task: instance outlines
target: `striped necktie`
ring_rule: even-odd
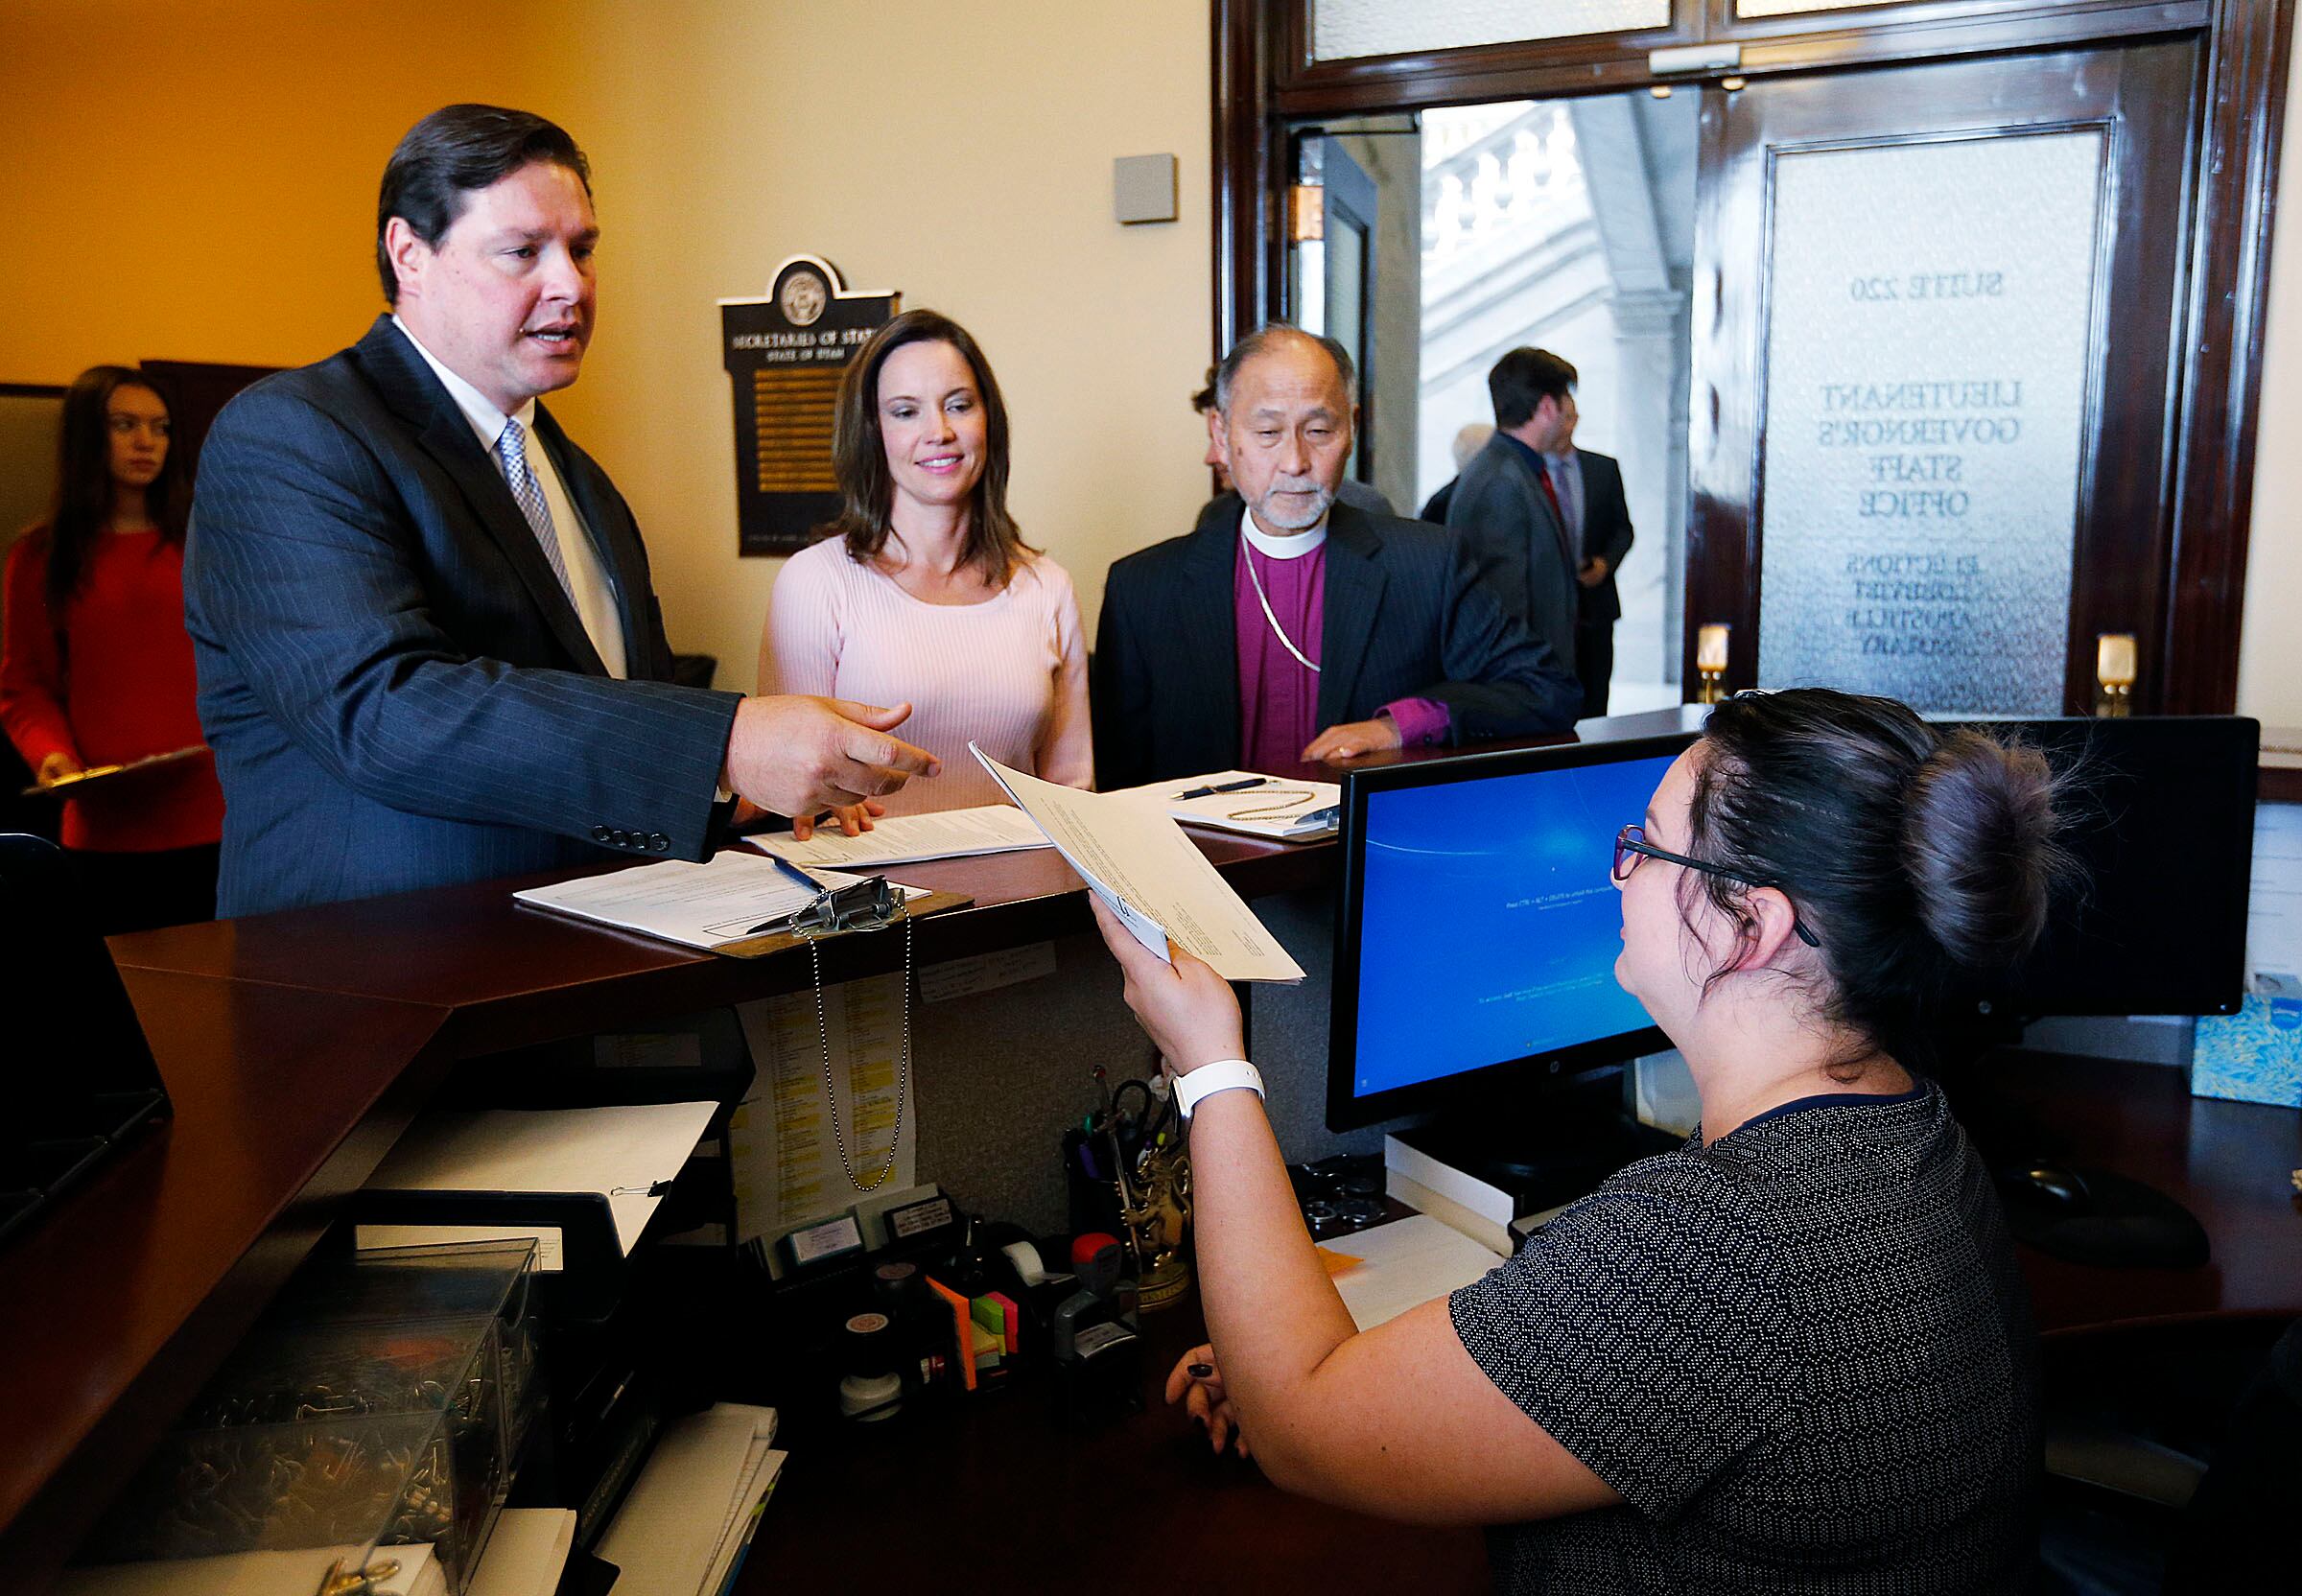
[[[516,418],[507,418],[495,447],[509,488],[529,525],[559,585],[574,604],[574,593],[560,542],[539,481],[529,467],[524,446],[525,431]]]
[[[1582,533],[1573,480],[1566,468],[1565,460],[1545,460],[1550,467],[1550,476],[1560,507],[1561,518],[1570,545],[1580,553],[1582,547]]]

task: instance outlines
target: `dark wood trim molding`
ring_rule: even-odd
[[[2236,704],[2271,239],[2293,22],[2293,0],[2218,0],[2210,42],[2204,144],[2198,162],[2189,354],[2176,430],[2177,451],[2171,599],[2161,655],[2168,663],[2162,708],[2171,713],[2232,713]]]
[[[28,383],[0,383],[0,398],[48,398],[60,400],[68,390],[64,386]]]
[[[1217,359],[1241,336],[1266,318],[1284,259],[1276,220],[1284,173],[1272,158],[1273,142],[1284,138],[1269,108],[1271,8],[1265,0],[1213,0],[1211,7],[1213,102],[1212,106],[1212,359]]]

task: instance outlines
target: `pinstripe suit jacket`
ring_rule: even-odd
[[[461,412],[406,337],[382,317],[358,345],[315,365],[263,379],[224,408],[204,444],[185,563],[186,617],[197,657],[200,715],[226,797],[218,913],[234,916],[628,856],[706,857],[718,821],[714,793],[740,695],[671,686],[671,658],[633,516],[606,476],[539,407],[534,428],[598,546],[624,624],[630,680],[609,678],[515,501]]]
[[[1383,705],[1413,695],[1445,704],[1453,741],[1530,736],[1570,727],[1581,701],[1572,674],[1506,612],[1498,597],[1474,578],[1464,541],[1443,528],[1367,512],[1339,502],[1330,508],[1318,718],[1322,727],[1372,717]],[[1241,500],[1228,493],[1208,505],[1194,532],[1128,555],[1109,573],[1092,673],[1097,781],[1106,789],[1230,768],[1240,757],[1234,573]]]

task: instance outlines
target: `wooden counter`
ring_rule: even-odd
[[[0,1256],[0,1589],[40,1588],[460,1058],[796,989],[807,979],[804,957],[739,961],[693,953],[514,906],[511,881],[494,881],[114,939],[113,949],[174,1100],[175,1114]],[[2062,1066],[2008,1075],[2008,1092],[2083,1140],[2088,1162],[2125,1168],[2190,1201],[2215,1240],[2216,1265],[2158,1279],[2027,1258],[2048,1327],[2066,1328],[2138,1315],[2302,1310],[2301,1222],[2284,1189],[2285,1172],[2302,1162],[2302,1114],[2189,1099],[2179,1073],[2147,1067]],[[1077,878],[1049,851],[905,868],[904,880],[973,894],[975,906],[920,923],[921,964],[1088,930],[1091,923]],[[1244,896],[1317,887],[1333,880],[1337,850],[1203,836],[1201,845]],[[856,936],[824,946],[827,981],[894,968],[898,939]],[[1618,735],[1647,735],[1680,723],[1671,712],[1617,720]]]

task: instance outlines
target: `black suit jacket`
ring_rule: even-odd
[[[617,597],[631,680],[611,680],[495,463],[420,353],[386,317],[356,346],[317,364],[262,380],[225,406],[204,443],[186,560],[186,621],[195,644],[200,716],[227,800],[218,908],[229,916],[629,856],[705,858],[719,826],[715,790],[740,695],[670,686],[671,657],[637,528],[614,484],[539,406],[534,426],[593,541]]]
[[[1581,700],[1573,676],[1546,647],[1533,641],[1473,574],[1462,539],[1424,523],[1373,515],[1338,502],[1329,512],[1318,718],[1322,727],[1368,718],[1386,704],[1407,696],[1427,697],[1449,708],[1452,741],[1530,736],[1571,726]],[[1109,789],[1228,768],[1240,758],[1234,575],[1241,501],[1226,494],[1208,505],[1195,531],[1128,556],[1114,565],[1107,582],[1092,675],[1098,785]]]
[[[1581,547],[1585,557],[1604,557],[1609,568],[1606,576],[1594,586],[1579,589],[1579,613],[1582,620],[1614,622],[1623,614],[1615,573],[1634,541],[1619,464],[1612,457],[1581,450],[1576,451],[1585,496]]]
[[[1498,432],[1475,454],[1457,479],[1445,518],[1471,552],[1475,569],[1535,638],[1548,645],[1562,660],[1572,662],[1579,603],[1569,535],[1561,524],[1523,446]]]

